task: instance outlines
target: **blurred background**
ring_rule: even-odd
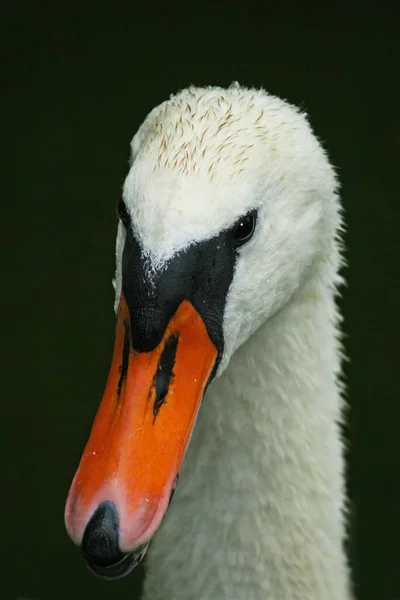
[[[247,85],[261,86],[306,110],[340,175],[347,226],[348,285],[342,297],[346,350],[351,359],[345,366],[348,389],[348,485],[351,509],[349,551],[358,600],[394,600],[400,598],[400,450],[399,345],[400,323],[399,226],[400,214],[398,190],[400,135],[399,102],[400,45],[396,29],[376,11],[347,26],[342,16],[332,13],[318,23],[313,9],[297,23],[288,3],[282,8],[287,17],[273,18],[269,4],[152,4],[85,2],[80,4],[61,0],[55,3],[9,3],[3,23],[2,43],[5,53],[2,94],[6,146],[3,154],[2,251],[6,281],[3,287],[4,396],[1,403],[2,453],[1,599],[73,600],[139,599],[142,569],[113,584],[93,578],[63,529],[64,501],[103,391],[112,352],[114,328],[112,277],[114,268],[115,207],[127,168],[130,139],[149,110],[174,92],[190,83],[228,85],[234,80]]]

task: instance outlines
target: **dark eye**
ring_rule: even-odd
[[[240,246],[244,244],[250,240],[255,230],[256,222],[256,218],[255,214],[250,214],[241,218],[237,224],[234,231],[234,240],[236,247]]]
[[[130,217],[128,213],[127,208],[123,200],[119,200],[118,204],[117,205],[117,214],[119,218],[126,228],[127,227],[128,227],[130,223]]]

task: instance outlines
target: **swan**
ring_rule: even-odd
[[[116,338],[112,363],[103,398],[66,502],[65,519],[67,533],[81,550],[91,571],[110,580],[126,575],[140,562],[152,538],[143,593],[145,600],[350,600],[352,594],[349,569],[343,548],[346,526],[343,444],[340,432],[343,408],[341,368],[340,315],[335,303],[341,279],[343,220],[335,172],[302,111],[265,91],[234,84],[229,87],[188,87],[150,111],[131,142],[131,162],[118,206],[115,288]]]

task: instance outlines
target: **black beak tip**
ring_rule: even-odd
[[[104,501],[99,505],[86,526],[81,546],[81,549],[89,569],[98,576],[108,579],[116,579],[125,576],[133,570],[139,563],[142,559],[147,549],[148,544],[143,545],[131,553],[125,553],[120,550],[119,545],[119,519],[117,510],[115,504],[109,501]]]
[[[94,563],[87,559],[86,560],[87,566],[91,572],[97,576],[107,580],[116,580],[126,576],[142,561],[147,549],[147,544],[139,548],[133,553],[125,554],[123,558],[117,563],[106,565],[99,565],[98,563]]]

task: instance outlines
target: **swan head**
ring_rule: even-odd
[[[223,351],[219,359],[218,374],[224,370],[232,354],[258,327],[284,304],[308,274],[310,266],[320,259],[332,257],[332,243],[339,221],[335,174],[321,146],[313,134],[305,115],[287,103],[262,91],[245,89],[235,84],[229,88],[190,88],[169,99],[150,113],[132,140],[130,169],[123,188],[123,198],[133,231],[148,259],[149,273],[165,268],[171,259],[192,246],[217,237],[222,231],[233,230],[243,217],[252,212],[257,216],[254,233],[249,241],[236,249],[234,272],[227,293],[223,316]],[[121,264],[126,232],[124,224],[119,222],[116,251],[117,265],[115,280],[116,309],[119,303],[122,278]],[[217,256],[221,248],[217,243],[211,251]]]
[[[66,508],[66,527],[73,540],[81,546],[92,571],[111,578],[126,574],[139,561],[167,509],[207,383],[223,372],[235,350],[294,295],[307,277],[324,275],[327,264],[335,274],[339,258],[335,241],[340,222],[335,175],[304,114],[291,105],[262,91],[243,88],[236,84],[227,89],[192,87],[181,92],[151,111],[132,140],[130,167],[118,208],[120,218],[116,242],[115,307],[117,315],[117,337],[109,380],[86,450],[70,490]]]

